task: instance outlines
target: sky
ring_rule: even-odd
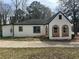
[[[58,5],[57,1],[58,3],[58,0],[28,0],[27,4],[30,5],[33,1],[37,1],[44,5],[48,7],[53,11]],[[12,4],[11,0],[4,0],[5,3],[7,3],[11,5]]]

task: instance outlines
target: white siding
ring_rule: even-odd
[[[15,34],[14,32],[15,37],[19,37],[32,36],[40,36],[45,35],[45,26],[43,25],[16,25],[14,26],[14,30]],[[41,33],[33,33],[33,26],[40,26],[41,30],[40,29]],[[23,32],[19,32],[19,26],[22,26],[23,28]]]
[[[13,36],[12,35],[12,33],[10,31],[12,27],[12,25],[5,25],[7,26],[2,26],[2,33],[3,37]]]
[[[14,25],[14,36],[17,37],[21,37],[34,36],[40,36],[45,35],[45,25]],[[4,37],[8,36],[12,36],[12,32],[11,34],[10,29],[13,27],[10,25],[6,26],[3,26],[2,30],[3,28],[3,35]],[[40,29],[41,33],[33,33],[33,26],[40,26],[40,28],[41,30]],[[19,32],[19,26],[22,26],[23,28],[23,32]]]
[[[49,27],[49,38],[52,39],[71,39],[71,34],[73,33],[71,27],[72,29],[72,24],[60,13],[50,22]],[[58,25],[59,26],[60,36],[61,37],[52,37],[52,28],[54,25]],[[64,25],[68,25],[69,29],[69,37],[62,37],[62,26]],[[59,15],[62,15],[62,19],[60,21],[59,19]]]

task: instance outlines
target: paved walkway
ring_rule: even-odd
[[[47,47],[79,47],[79,42],[60,42],[46,41],[0,41],[0,48],[34,48]]]

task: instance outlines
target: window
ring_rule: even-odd
[[[62,15],[59,15],[59,19],[62,19]]]
[[[34,26],[33,29],[33,33],[40,33],[40,26]]]
[[[66,33],[68,30],[68,26],[64,26],[63,28],[63,32]]]
[[[56,25],[55,24],[52,28],[52,36],[55,37],[59,37],[59,27]]]
[[[23,27],[21,25],[19,28],[19,32],[22,32],[23,31]]]
[[[68,25],[64,25],[62,28],[62,36],[64,37],[69,36],[69,29]]]
[[[58,31],[58,26],[56,24],[53,28],[53,33],[57,33]]]
[[[59,28],[55,27],[54,28],[54,33],[57,33],[57,29]]]

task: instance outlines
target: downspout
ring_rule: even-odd
[[[14,23],[13,25],[13,39],[14,37]]]
[[[3,37],[2,32],[2,25],[0,25],[1,27],[1,39]]]
[[[14,21],[13,19],[12,26],[12,36],[14,39]]]
[[[48,25],[48,39],[49,37],[49,23]]]
[[[1,32],[1,38],[3,38],[3,34],[2,27],[3,26],[2,22],[2,18],[0,19],[1,21],[0,20]],[[1,14],[1,16],[2,16],[2,15]]]
[[[76,28],[75,30],[76,26],[76,18],[75,14],[76,16],[75,9],[75,1],[73,0],[73,6],[74,4],[73,11],[73,19],[74,31],[75,36],[76,34]]]

